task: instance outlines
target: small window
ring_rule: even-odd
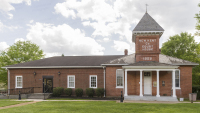
[[[123,82],[124,74],[122,73],[124,73],[123,70],[124,69],[117,69],[116,72],[116,88],[123,88]]]
[[[75,88],[75,76],[73,75],[69,75],[68,78],[68,88]]]
[[[179,88],[180,86],[180,75],[179,70],[176,70],[175,73],[175,87]]]
[[[180,70],[175,70],[175,87],[176,89],[180,89]],[[172,88],[173,86],[173,75],[172,77]]]
[[[97,75],[90,75],[90,88],[97,88]]]
[[[15,88],[22,88],[22,80],[23,82],[22,76],[16,76],[15,83]]]

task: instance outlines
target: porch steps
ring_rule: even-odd
[[[167,96],[155,97],[157,96],[145,96],[141,97],[136,95],[132,95],[130,96],[126,96],[125,95],[124,100],[136,100],[140,101],[138,100],[149,101],[171,101],[176,102],[179,100],[175,97]]]
[[[45,93],[45,96],[44,94],[44,93],[32,93],[34,94],[30,94],[28,95],[28,99],[44,99],[44,97],[46,98],[45,99],[49,98],[51,94],[52,93]]]

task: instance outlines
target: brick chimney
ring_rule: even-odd
[[[124,51],[124,55],[128,55],[128,49],[125,49]]]

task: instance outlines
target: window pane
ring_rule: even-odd
[[[117,86],[123,86],[123,70],[117,70],[116,72],[116,76],[117,80],[116,79],[117,84],[116,82]]]
[[[90,80],[91,84],[91,87],[96,87],[96,77],[92,76],[91,76],[91,82]]]
[[[180,71],[175,71],[175,87],[180,87],[179,78],[180,80],[179,72]]]
[[[17,77],[16,80],[16,87],[22,87],[22,77]]]
[[[68,82],[69,86],[67,87],[76,87],[74,86],[75,84],[75,77],[73,76],[69,76]]]

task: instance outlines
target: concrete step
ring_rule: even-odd
[[[155,97],[157,96],[142,96],[144,97],[136,96],[126,96],[125,95],[124,100],[136,100],[140,101],[138,100],[149,101],[172,101],[176,102],[179,100],[175,97],[167,96]]]
[[[35,94],[37,93],[33,94],[29,94],[28,96],[28,99],[44,99],[45,98],[46,99],[50,97],[51,93],[44,93],[46,94],[40,93]]]

